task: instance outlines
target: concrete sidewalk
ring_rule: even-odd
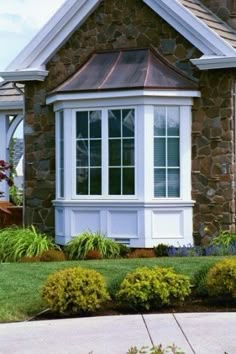
[[[0,324],[0,354],[12,354],[16,353],[23,354],[87,354],[91,352],[94,354],[126,354],[128,349],[132,346],[143,347],[161,344],[165,346],[173,343],[180,348],[187,354],[225,354],[236,354],[236,313],[185,313],[183,314],[165,314],[117,316],[84,318],[60,320],[17,323],[9,324]]]

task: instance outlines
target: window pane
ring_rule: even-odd
[[[77,129],[76,135],[77,139],[89,138],[88,137],[88,112],[77,112],[76,115],[76,127],[77,125],[76,131]]]
[[[90,194],[93,195],[101,195],[101,168],[91,168],[90,171]]]
[[[154,135],[157,136],[165,136],[166,134],[166,108],[164,107],[155,107],[154,110]]]
[[[77,167],[81,166],[85,167],[88,166],[88,141],[86,140],[82,140],[77,142]]]
[[[179,169],[168,169],[168,197],[179,197],[180,195],[180,173]]]
[[[109,126],[109,137],[121,137],[121,110],[110,110],[109,112],[108,110]]]
[[[90,112],[90,138],[101,138],[101,112],[99,111],[92,111],[94,112]]]
[[[109,171],[109,194],[112,195],[120,195],[121,193],[121,169],[119,168],[110,168]]]
[[[126,195],[134,195],[135,193],[135,184],[134,179],[135,181],[134,174],[135,174],[134,171],[135,171],[134,168],[123,168],[123,194]]]
[[[109,165],[112,166],[120,166],[121,164],[121,139],[115,139],[117,140],[110,139],[109,142]]]
[[[167,112],[167,120],[168,132],[168,136],[179,136],[179,130],[180,118],[180,114],[179,107],[168,107]]]
[[[122,114],[123,118],[122,117],[123,131],[123,137],[134,137],[134,109],[130,109],[128,110],[122,110]]]
[[[77,168],[77,194],[80,195],[88,195],[88,169],[86,168]]]
[[[90,166],[101,166],[101,140],[90,140]]]
[[[154,172],[154,196],[157,197],[166,197],[166,170],[164,169],[155,169]]]
[[[134,166],[134,139],[124,139],[123,142],[123,166]]]
[[[157,167],[165,167],[166,165],[166,142],[165,138],[154,138],[154,166]]]
[[[168,166],[171,167],[179,167],[179,138],[169,138],[168,141]]]

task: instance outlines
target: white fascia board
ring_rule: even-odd
[[[195,65],[201,70],[219,69],[226,68],[235,68],[236,66],[236,56],[227,57],[223,56],[224,57],[220,56],[216,57],[217,56],[210,57],[204,56],[198,59],[192,59],[191,62]]]
[[[201,95],[200,91],[196,90],[131,90],[129,91],[116,91],[102,92],[80,93],[57,93],[46,98],[46,104],[52,104],[60,101],[89,100],[95,100],[111,98],[121,98],[134,97],[132,98],[141,97],[196,97],[200,97]]]
[[[48,71],[41,69],[30,69],[32,70],[27,69],[26,70],[12,71],[10,71],[0,72],[0,76],[5,80],[10,82],[31,81],[44,81],[48,74]]]
[[[9,65],[6,69],[8,71],[18,70],[33,67],[38,67],[46,64],[57,50],[63,45],[70,36],[81,24],[89,15],[100,2],[100,0],[67,0],[64,4],[46,24],[30,42]]]
[[[195,16],[187,9],[177,0],[142,0],[181,34],[191,43],[200,50],[203,54],[208,55],[212,54],[224,56],[236,56],[236,50],[228,43],[215,32],[199,19]]]
[[[9,112],[10,111],[19,111],[19,113],[23,113],[24,104],[23,100],[22,102],[7,101],[3,101],[1,102],[0,103],[0,112],[5,111]]]
[[[54,54],[66,41],[71,35],[86,19],[102,0],[67,0],[64,4],[23,50],[11,63],[6,70],[10,72],[23,69],[35,67],[39,67],[46,64]],[[195,46],[205,55],[211,55],[232,56],[236,55],[235,49],[188,10],[176,0],[142,0]]]

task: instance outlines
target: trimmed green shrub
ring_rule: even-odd
[[[165,244],[160,244],[154,247],[154,252],[156,256],[157,257],[167,257],[168,255],[169,246]]]
[[[41,256],[40,257],[40,261],[45,262],[52,262],[65,261],[66,259],[64,252],[59,250],[54,249],[50,249],[48,250],[43,252]]]
[[[80,314],[93,312],[100,308],[104,302],[110,299],[107,289],[105,281],[102,275],[96,271],[79,267],[65,269],[57,272],[56,272],[49,276],[42,290],[42,296],[51,310],[61,313],[74,314]]]
[[[190,294],[191,285],[188,277],[184,275],[178,274],[171,268],[165,268],[157,267],[151,268],[143,267],[141,268],[137,268],[134,272],[128,273],[123,281],[117,294],[117,299],[128,304],[137,309],[143,310],[141,309],[149,310],[170,304],[174,301],[182,301]]]
[[[30,228],[11,227],[0,230],[0,261],[4,262],[9,261],[7,262],[17,261],[23,257],[32,257],[39,256],[45,251],[49,249],[56,248],[60,248],[54,244],[48,237],[47,235],[37,232],[34,226],[28,227]]]
[[[219,297],[225,297],[236,298],[236,259],[226,259],[226,260],[216,263],[209,271],[206,278],[206,285],[208,292],[210,296]]]
[[[66,244],[65,251],[68,255],[68,258],[74,260],[86,259],[87,253],[92,250],[95,250],[101,253],[102,258],[115,258],[119,257],[120,253],[120,249],[118,243],[108,238],[102,234],[98,233],[84,232],[84,233],[74,238]]]

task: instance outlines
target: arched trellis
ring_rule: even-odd
[[[19,125],[23,120],[23,115],[21,114],[7,113],[9,114],[0,113],[0,160],[4,160],[8,162],[9,158],[9,149],[11,141],[12,138],[16,130]],[[8,187],[6,183],[2,182],[1,185],[1,190],[4,194],[0,201],[8,201],[9,199]],[[14,117],[11,120],[10,117]]]
[[[17,115],[11,120],[7,133],[7,148],[11,147],[10,146],[11,140],[16,130],[19,125],[23,120],[23,115]]]

